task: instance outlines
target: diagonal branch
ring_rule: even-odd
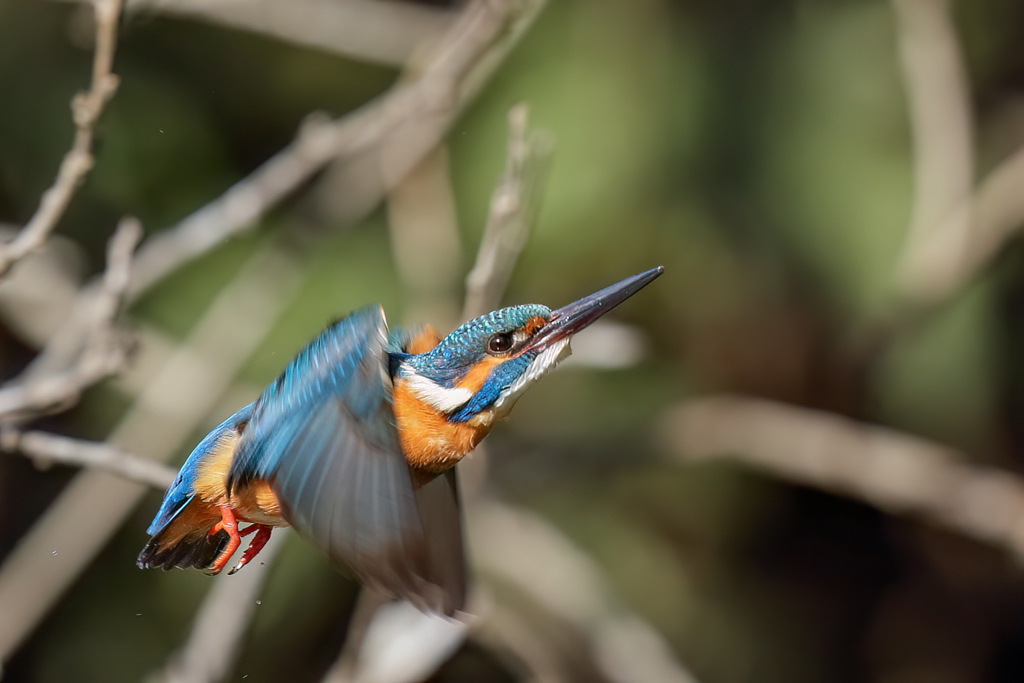
[[[542,0],[509,1],[475,0],[465,8],[452,28],[426,58],[409,66],[406,78],[381,96],[336,121],[313,115],[302,125],[295,140],[219,197],[171,228],[157,233],[140,248],[129,296],[132,301],[165,276],[235,234],[250,228],[257,220],[331,162],[344,158],[372,159],[358,204],[359,210],[346,216],[351,221],[367,212],[436,146],[457,116],[478,91],[543,5]]]
[[[914,197],[910,225],[897,271],[897,284],[901,295],[913,299],[926,298],[958,271],[971,235],[969,202],[973,181],[973,121],[969,88],[948,0],[893,0],[913,144]]]
[[[120,369],[125,364],[127,351],[125,342],[115,328],[114,323],[129,283],[132,254],[142,235],[141,225],[136,219],[126,218],[119,223],[108,245],[106,270],[101,284],[94,290],[85,291],[80,295],[78,304],[79,314],[85,319],[87,332],[83,349],[76,363],[66,371],[18,380],[0,389],[0,420],[9,421],[31,414],[44,412],[74,401],[83,390]]]
[[[511,108],[508,115],[509,131],[508,150],[505,170],[492,195],[489,215],[475,265],[466,278],[466,297],[462,319],[470,319],[498,307],[518,257],[524,247],[531,227],[536,218],[553,149],[553,141],[549,135],[535,131],[527,135],[528,107],[522,103]]]
[[[90,91],[77,94],[72,101],[72,113],[76,130],[72,147],[63,158],[55,182],[42,196],[39,207],[21,231],[10,241],[0,246],[0,276],[4,275],[13,264],[44,243],[63,215],[77,188],[93,165],[92,147],[95,125],[105,106],[117,88],[118,79],[111,71],[116,45],[117,29],[123,0],[92,0],[96,27],[95,48]]]

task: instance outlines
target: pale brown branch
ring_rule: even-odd
[[[527,134],[528,107],[522,102],[510,109],[508,116],[509,129],[508,148],[505,170],[492,195],[489,214],[475,264],[466,279],[466,297],[462,319],[470,319],[498,307],[516,262],[525,244],[538,210],[553,147],[551,139],[548,135],[536,132]]]
[[[618,683],[696,683],[696,679],[677,658],[663,638],[650,624],[624,607],[600,567],[558,529],[536,514],[492,500],[479,500],[468,518],[469,536],[481,572],[510,586],[577,630],[584,641],[597,670],[610,681]],[[499,611],[510,611],[524,618],[527,613],[516,601],[499,602]],[[536,652],[528,658],[542,662],[549,660],[548,653]],[[543,643],[534,642],[527,646],[533,649],[544,647]],[[482,629],[489,627],[484,619]],[[528,546],[530,553],[521,552]]]
[[[543,3],[539,0],[516,3],[518,14],[512,13],[510,1],[474,0],[462,11],[457,22],[427,57],[409,68],[408,77],[381,96],[336,121],[314,116],[305,121],[294,141],[229,190],[170,229],[155,234],[140,249],[129,294],[132,300],[166,275],[231,236],[252,226],[261,216],[331,162],[343,158],[357,158],[372,165],[364,169],[359,199],[353,200],[345,217],[353,221],[369,210],[437,145],[450,125],[511,47],[511,41],[536,15]]]
[[[119,80],[111,71],[116,47],[118,22],[122,4],[121,0],[92,0],[96,27],[95,47],[90,90],[77,94],[72,101],[72,116],[76,129],[72,146],[63,158],[54,184],[42,194],[39,207],[19,233],[10,241],[0,245],[0,276],[4,275],[16,262],[44,243],[63,215],[81,181],[93,166],[92,147],[95,125],[105,106],[116,90]]]
[[[525,242],[542,183],[551,145],[546,136],[527,136],[527,107],[521,104],[510,109],[507,167],[492,196],[491,211],[470,281],[475,288],[466,293],[463,318],[472,317],[488,310],[474,311],[492,300],[500,300],[509,276]],[[375,647],[364,639],[364,634],[384,633],[380,640],[404,641],[415,638],[423,642],[448,644],[453,650],[469,633],[469,629],[430,616],[410,613],[403,619],[393,619],[394,610],[410,610],[408,606],[383,609],[374,602],[371,616],[350,629],[349,640],[325,678],[325,683],[373,681],[380,683],[401,683],[420,679],[434,671],[446,661],[450,651],[439,647],[418,647],[398,653],[392,648]],[[447,240],[455,221],[442,204],[448,201],[447,170],[444,156],[435,155],[399,187],[400,196],[391,198],[392,235],[397,265],[412,299],[421,298],[414,290],[423,279],[438,277],[445,267],[451,267],[451,255],[433,245],[426,249],[422,244],[423,239]],[[479,483],[486,459],[483,447],[478,447],[472,461],[459,466]],[[419,232],[423,229],[421,213],[430,213],[432,207],[436,223],[426,238]],[[445,290],[434,282],[422,285],[427,291],[443,295]],[[472,487],[463,476],[463,492],[472,496]]]
[[[13,431],[2,435],[3,449],[9,451],[19,451],[33,460],[38,466],[45,467],[55,462],[68,465],[100,469],[126,479],[161,489],[169,487],[176,475],[175,471],[166,465],[136,456],[104,443],[93,442],[37,431],[19,433]]]
[[[403,66],[414,52],[437,41],[450,26],[457,14],[449,9],[399,0],[380,1],[374,0],[126,0],[126,12],[137,13],[145,12],[188,18],[264,35],[293,44],[320,49],[362,61],[391,66]],[[79,4],[90,0],[68,0]]]
[[[968,85],[948,0],[893,0],[898,32],[901,61],[913,142],[914,200],[910,225],[897,271],[897,286],[901,296],[912,299],[929,298],[934,290],[943,288],[951,273],[958,272],[970,238],[970,213],[968,204],[973,183],[973,121]]]
[[[217,297],[179,347],[160,349],[148,344],[138,365],[148,368],[132,388],[136,400],[106,441],[113,447],[161,462],[176,454],[198,427],[208,422],[216,402],[295,293],[300,280],[298,266],[273,243],[259,250]],[[7,659],[136,506],[147,488],[93,469],[85,469],[73,480],[0,565],[0,661]]]
[[[0,389],[0,420],[8,420],[46,411],[76,400],[83,390],[120,369],[126,361],[126,343],[115,328],[115,321],[128,285],[132,254],[142,234],[142,227],[136,219],[126,218],[119,223],[108,244],[106,269],[100,286],[94,290],[81,292],[77,306],[86,323],[87,332],[83,349],[76,363],[67,370],[17,379]]]
[[[965,456],[952,448],[887,428],[863,424],[825,412],[795,407],[767,400],[734,396],[726,396],[690,401],[667,413],[662,429],[673,454],[686,462],[727,457],[767,471],[775,476],[842,495],[846,495],[891,512],[915,514],[931,522],[1003,548],[1024,561],[1024,481],[1007,471],[968,464]]]
[[[412,323],[429,321],[440,329],[448,329],[457,321],[458,309],[456,301],[462,263],[462,256],[453,189],[451,185],[447,146],[441,143],[392,190],[387,199],[388,222],[393,261],[405,293],[405,319]]]

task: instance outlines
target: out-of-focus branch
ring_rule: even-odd
[[[892,0],[896,15],[914,146],[915,195],[911,227],[896,271],[897,293],[902,299],[918,306],[933,306],[957,291],[983,267],[1024,222],[1024,149],[1018,150],[989,173],[973,192],[973,145],[971,101],[959,44],[955,33],[948,0]]]
[[[296,139],[243,180],[169,230],[157,233],[140,248],[129,296],[133,299],[166,275],[236,233],[253,225],[256,220],[331,161],[346,157],[372,158],[372,166],[365,171],[359,197],[345,216],[353,221],[369,210],[437,145],[453,120],[474,95],[543,5],[542,0],[474,0],[463,10],[454,26],[423,61],[409,67],[408,76],[385,94],[337,121],[315,116],[303,123]]]
[[[0,245],[0,276],[6,273],[13,264],[44,243],[63,215],[77,187],[93,165],[92,146],[95,125],[105,105],[117,89],[118,79],[111,71],[116,45],[118,22],[122,4],[121,0],[92,0],[96,27],[95,48],[90,91],[77,94],[72,101],[72,114],[76,129],[73,144],[62,160],[55,183],[42,195],[39,207],[19,233],[10,241]]]
[[[242,638],[260,603],[257,599],[269,573],[269,566],[287,538],[288,529],[276,529],[259,556],[260,562],[254,562],[236,575],[223,574],[217,578],[197,614],[184,647],[173,657],[164,670],[154,676],[153,680],[165,683],[218,683],[224,680],[234,662]]]
[[[84,347],[75,365],[66,371],[14,381],[0,390],[0,420],[6,421],[28,414],[42,412],[76,399],[84,389],[121,368],[126,360],[126,345],[116,330],[114,323],[128,285],[132,254],[142,235],[142,228],[137,220],[129,218],[120,222],[108,245],[106,270],[100,286],[94,293],[80,297],[79,304],[87,332]]]
[[[393,189],[387,198],[388,218],[393,260],[406,295],[406,308],[404,316],[407,322],[429,321],[439,329],[448,329],[456,320],[458,313],[455,299],[462,267],[462,254],[446,146],[441,144],[430,154]]]
[[[135,482],[146,484],[159,489],[167,488],[175,477],[175,471],[166,465],[136,456],[104,443],[91,442],[38,431],[19,432],[12,431],[2,434],[0,445],[7,451],[19,451],[30,458],[39,466],[48,466],[54,462],[84,467],[96,468]]]
[[[112,447],[160,461],[175,455],[197,427],[208,421],[211,407],[264,336],[298,287],[299,267],[277,245],[269,245],[255,253],[230,284],[221,291],[181,346],[162,353],[148,346],[140,356],[154,356],[134,364],[131,375],[144,370],[144,376],[133,380],[138,398],[107,440]],[[91,468],[77,475],[0,566],[0,661],[5,660],[32,630],[53,603],[119,527],[147,489]]]
[[[893,0],[897,25],[902,68],[914,145],[914,200],[910,226],[897,272],[897,285],[902,295],[912,300],[927,296],[957,270],[971,236],[969,201],[973,182],[973,144],[971,103],[958,42],[947,0]]]
[[[324,50],[363,61],[392,66],[403,66],[414,52],[436,42],[452,24],[456,13],[447,9],[418,3],[392,0],[385,2],[374,0],[126,0],[126,10],[135,13],[156,13],[188,18],[261,34],[290,43]],[[80,3],[90,0],[69,0]]]
[[[890,429],[863,424],[825,412],[794,407],[762,399],[728,396],[691,401],[667,413],[662,429],[674,455],[687,462],[727,457],[791,481],[848,496],[891,512],[915,514],[937,524],[1008,550],[1020,560],[1024,560],[1024,482],[1007,471],[970,465],[960,453],[948,447]]]
[[[462,319],[470,319],[498,307],[518,257],[524,246],[538,211],[553,148],[551,137],[542,132],[527,133],[528,109],[526,104],[522,103],[511,108],[508,115],[509,130],[508,147],[505,170],[492,195],[488,219],[475,264],[466,279],[466,297]]]
[[[128,9],[147,8],[162,13],[188,17],[263,34],[291,43],[325,50],[359,60],[393,66],[402,66],[416,50],[437,41],[449,27],[456,13],[427,5],[396,1],[382,2],[370,0],[222,0],[128,0]]]
[[[420,614],[409,606],[381,608],[379,601],[370,600],[365,609],[373,611],[371,616],[351,626],[348,641],[324,681],[328,683],[408,683],[424,678],[443,664],[470,632],[468,625]],[[521,187],[530,152],[526,129],[526,105],[519,105],[511,110],[506,171],[495,191],[484,239],[478,251],[475,271],[480,292],[499,300],[527,235],[530,222],[524,219],[529,207]],[[417,290],[422,288],[439,296],[453,296],[454,292],[425,281],[454,266],[451,253],[434,245],[426,249],[419,245],[424,238],[418,231],[417,215],[439,212],[435,204],[446,202],[449,194],[447,168],[434,161],[420,168],[396,189],[400,194],[391,212],[392,223],[397,219],[402,223],[391,227],[396,263],[411,300],[418,300]],[[460,465],[465,503],[469,507],[483,480],[486,458],[481,445],[472,459]],[[449,243],[455,220],[443,207],[430,224],[431,235]],[[373,643],[410,641],[434,646],[396,648],[377,646]],[[472,316],[470,300],[468,293],[463,309]],[[501,248],[505,244],[519,245],[514,248]],[[416,178],[425,173],[431,174],[428,178]],[[506,231],[516,231],[514,236],[505,235]],[[539,194],[539,185],[531,195]],[[522,220],[512,220],[513,213]],[[542,180],[531,177],[538,185]]]
[[[586,639],[590,655],[601,674],[614,683],[695,683],[696,679],[676,658],[668,645],[652,626],[620,605],[613,590],[597,564],[547,521],[529,512],[496,502],[479,500],[468,519],[470,539],[480,570],[515,588],[557,617],[572,625]],[[490,627],[484,619],[480,626],[484,632]],[[526,547],[531,549],[527,555],[520,550]]]

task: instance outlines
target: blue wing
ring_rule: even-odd
[[[249,404],[235,413],[207,435],[195,448],[185,462],[166,493],[160,508],[146,532],[152,537],[164,529],[181,511],[193,497],[195,480],[200,462],[217,447],[219,441],[235,431],[236,427],[250,419],[254,404]]]
[[[391,403],[391,381],[388,372],[387,329],[382,309],[376,306],[362,308],[326,330],[299,354],[256,402],[250,421],[241,435],[228,477],[229,490],[244,480],[268,480],[280,502],[285,519],[336,562],[350,568],[363,582],[424,608],[451,613],[462,607],[465,591],[460,519],[453,476],[440,478],[438,483],[412,474],[400,449]]]

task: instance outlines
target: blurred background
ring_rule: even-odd
[[[94,164],[49,239],[0,280],[0,373],[22,384],[54,369],[30,363],[68,325],[80,287],[105,270],[107,242],[124,215],[137,217],[146,231],[138,256],[170,253],[168,265],[127,295],[119,325],[133,341],[115,376],[45,408],[0,414],[8,439],[0,460],[0,639],[3,681],[320,681],[329,675],[352,627],[358,589],[295,535],[263,566],[246,569],[255,579],[224,673],[183,673],[179,664],[213,580],[198,572],[142,572],[134,563],[163,490],[27,455],[17,436],[30,430],[101,443],[176,467],[209,429],[254,397],[325,324],[368,302],[381,302],[393,322],[431,322],[445,333],[460,321],[464,291],[506,163],[509,109],[523,101],[543,157],[520,183],[532,188],[529,233],[500,303],[540,302],[555,307],[660,263],[666,274],[577,343],[577,356],[527,394],[464,471],[479,620],[417,677],[437,681],[565,681],[991,683],[1024,680],[1024,455],[1024,252],[1013,232],[1024,220],[1024,4],[1016,0],[581,1],[461,3],[384,0],[161,0],[127,5],[113,67],[121,83],[95,124]],[[32,217],[72,143],[71,97],[88,88],[97,33],[90,2],[5,0],[0,9],[0,221],[15,231]],[[292,176],[245,184],[309,130],[335,130],[334,148]],[[482,4],[505,11],[495,26],[458,31],[457,22]],[[471,44],[478,33],[486,44],[451,73],[442,69],[446,46]],[[237,183],[250,192],[232,212],[197,215]],[[170,233],[190,235],[178,251],[157,239]]]

